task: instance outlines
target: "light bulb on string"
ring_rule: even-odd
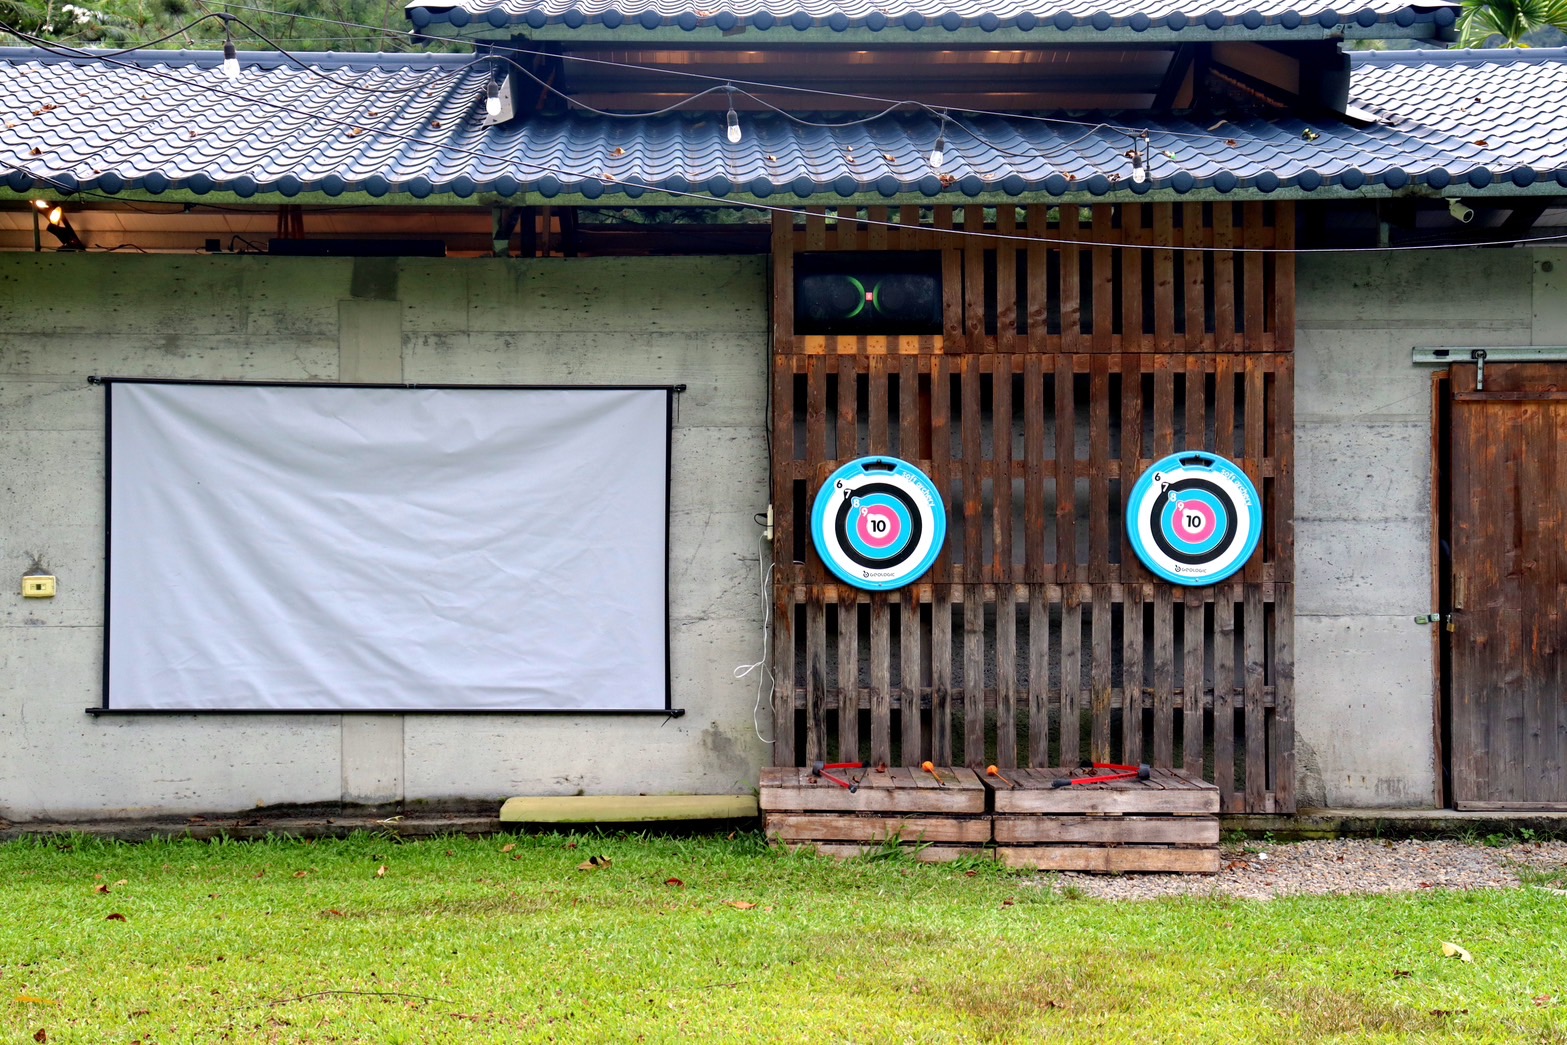
[[[486,86],[486,114],[492,118],[501,116],[502,104],[500,93],[500,83],[492,76]]]
[[[738,117],[733,104],[733,91],[726,88],[728,100],[728,107],[725,119],[727,141],[731,144],[739,144],[742,140],[743,136]]]
[[[222,74],[231,82],[238,82],[241,70],[232,36],[231,16],[219,16],[224,19],[225,39],[223,50]]]
[[[1133,136],[1132,147],[1124,153],[1131,160],[1131,179],[1134,184],[1145,184],[1148,178],[1148,134],[1145,130],[1141,135]]]

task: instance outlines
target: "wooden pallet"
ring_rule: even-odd
[[[1044,870],[1111,872],[1141,871],[1216,873],[1219,868],[1218,788],[1182,771],[1155,769],[1147,781],[1131,779],[1091,785],[1053,787],[1054,780],[1086,775],[1083,771],[1052,769],[1017,769],[984,780],[992,795],[997,860],[1011,867]]]
[[[838,777],[859,781],[858,791],[852,792],[801,767],[763,768],[760,801],[766,834],[780,844],[796,848],[810,846],[827,855],[850,857],[878,851],[891,844],[907,847],[918,860],[947,861],[965,856],[990,855],[991,822],[986,813],[987,792],[974,771],[962,768],[939,768],[940,783],[929,773],[900,766],[883,771],[831,771]]]

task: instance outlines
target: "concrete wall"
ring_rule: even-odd
[[[759,658],[762,604],[756,565],[758,529],[751,519],[767,502],[763,425],[767,355],[766,268],[763,259],[429,260],[50,255],[0,255],[0,725],[0,816],[13,820],[226,811],[278,804],[498,800],[514,794],[746,792],[768,757],[753,728],[754,681],[733,679],[733,666]],[[687,717],[256,715],[90,717],[82,709],[100,704],[103,560],[103,390],[85,382],[88,375],[435,383],[686,383],[673,439],[671,629],[674,701]],[[53,600],[22,600],[19,581],[35,554],[60,578]]]
[[[1296,625],[1297,761],[1301,805],[1344,807],[1420,807],[1433,805],[1436,793],[1433,634],[1411,620],[1432,606],[1432,368],[1411,365],[1412,347],[1567,344],[1567,250],[1447,251],[1305,257],[1299,263],[1296,411]]]

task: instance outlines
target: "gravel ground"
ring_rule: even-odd
[[[1488,847],[1448,841],[1346,839],[1268,844],[1253,842],[1223,848],[1218,875],[1137,874],[1107,875],[1063,873],[1040,881],[1059,890],[1071,887],[1095,898],[1140,900],[1174,896],[1221,896],[1259,900],[1296,895],[1411,892],[1427,889],[1514,888],[1521,884],[1517,871],[1524,867],[1548,871],[1567,869],[1567,840]],[[1567,903],[1567,891],[1558,891]]]

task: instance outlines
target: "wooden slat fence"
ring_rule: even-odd
[[[1217,783],[1225,812],[1293,812],[1292,522],[1294,273],[1291,254],[1233,249],[1292,247],[1295,220],[1289,203],[1076,206],[847,208],[775,219],[773,405],[775,763],[794,766],[819,759],[1012,767],[1074,765],[1081,757],[1182,769]],[[843,462],[868,454],[900,455],[927,471],[947,500],[947,548],[922,580],[900,591],[869,594],[835,582],[818,557],[808,535],[809,503],[826,477]],[[1262,494],[1265,523],[1260,548],[1242,571],[1216,587],[1188,589],[1156,580],[1138,561],[1125,536],[1123,512],[1133,482],[1158,457],[1196,448],[1227,456],[1242,467]],[[793,259],[800,250],[941,250],[944,333],[924,336],[796,336],[793,331]]]

